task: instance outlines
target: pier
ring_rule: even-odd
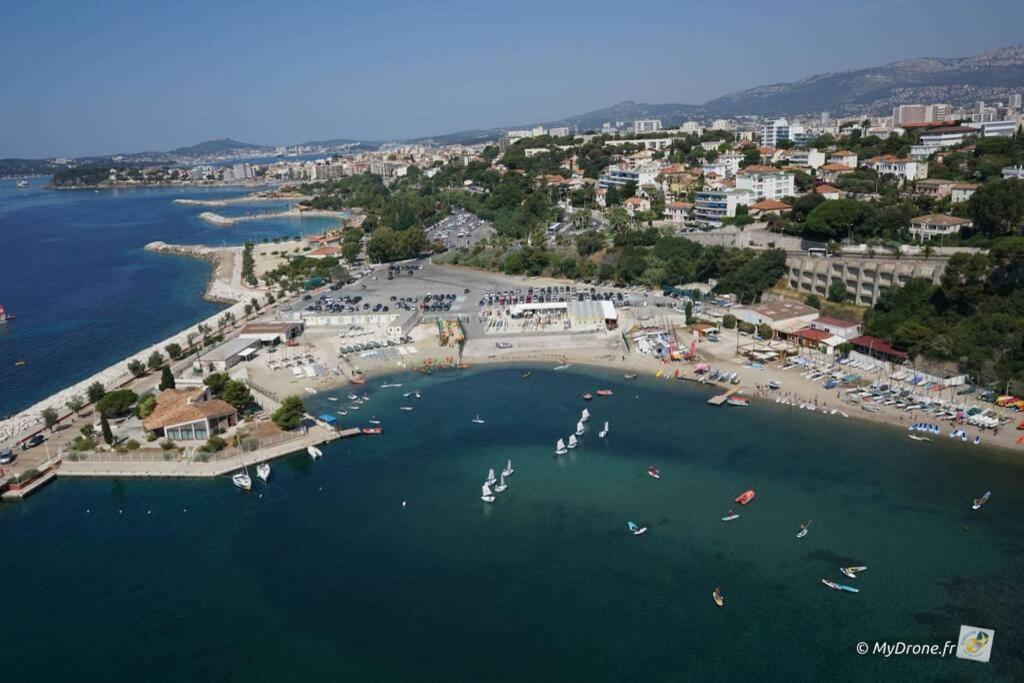
[[[707,403],[714,406],[718,406],[722,405],[733,395],[741,391],[742,387],[738,386],[727,389],[724,393],[711,397],[707,402]]]

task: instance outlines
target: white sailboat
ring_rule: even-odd
[[[556,455],[564,455],[567,451],[567,449],[563,439],[559,438],[556,444],[556,452],[555,450]]]
[[[322,457],[322,451],[315,446],[309,445],[311,446],[307,446],[307,452],[310,456],[314,460]]]
[[[495,498],[488,484],[482,484],[482,491],[481,500],[490,503],[494,502]]]
[[[484,424],[485,421],[479,417],[478,413],[475,418],[471,421],[474,423],[479,424]]]
[[[575,435],[570,435],[568,442],[568,448],[571,449],[575,448],[577,446],[578,442]]]
[[[581,415],[580,422],[586,422],[589,420],[590,416],[588,409],[584,408],[582,411]]]
[[[509,459],[505,468],[502,472],[502,476],[511,476],[514,472],[510,459]]]
[[[584,433],[584,426],[583,421],[579,421],[576,427],[575,436],[582,436]]]
[[[490,468],[488,474],[487,478],[484,482],[488,485],[493,485],[497,480],[495,473],[493,468]]]
[[[268,480],[270,475],[271,469],[270,465],[267,463],[262,463],[256,467],[257,476],[266,483]]]
[[[235,486],[243,490],[247,491],[251,490],[252,482],[250,476],[246,473],[237,473],[232,476],[232,481]]]
[[[603,429],[599,432],[599,437],[604,439],[607,435],[609,431],[609,424],[606,420],[604,423]]]
[[[498,485],[494,487],[493,492],[500,493],[506,490],[508,486],[505,482],[505,475],[502,471]]]

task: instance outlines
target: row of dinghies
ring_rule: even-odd
[[[490,467],[487,477],[482,486],[482,491],[481,500],[488,503],[493,503],[496,498],[494,494],[504,492],[508,487],[505,477],[510,477],[515,471],[512,466],[510,458],[500,475],[500,479],[496,478],[494,469]]]
[[[571,449],[576,448],[579,442],[577,437],[582,436],[585,432],[585,423],[589,421],[590,415],[588,410],[584,408],[578,421],[576,427],[575,432],[568,437],[568,442],[560,438],[556,441],[555,454],[559,456],[564,455]],[[602,428],[598,434],[599,438],[605,438],[608,434],[610,430],[609,422],[605,421]]]

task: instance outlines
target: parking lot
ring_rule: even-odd
[[[453,213],[425,230],[428,240],[432,242],[440,241],[449,249],[470,247],[482,240],[492,236],[495,232],[492,226],[489,222],[479,218],[473,214],[457,208]]]

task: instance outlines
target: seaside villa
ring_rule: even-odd
[[[156,407],[151,415],[143,420],[144,428],[174,441],[205,441],[210,435],[238,424],[238,416],[235,408],[223,400],[211,398],[208,387],[187,389],[167,389],[158,394]]]

